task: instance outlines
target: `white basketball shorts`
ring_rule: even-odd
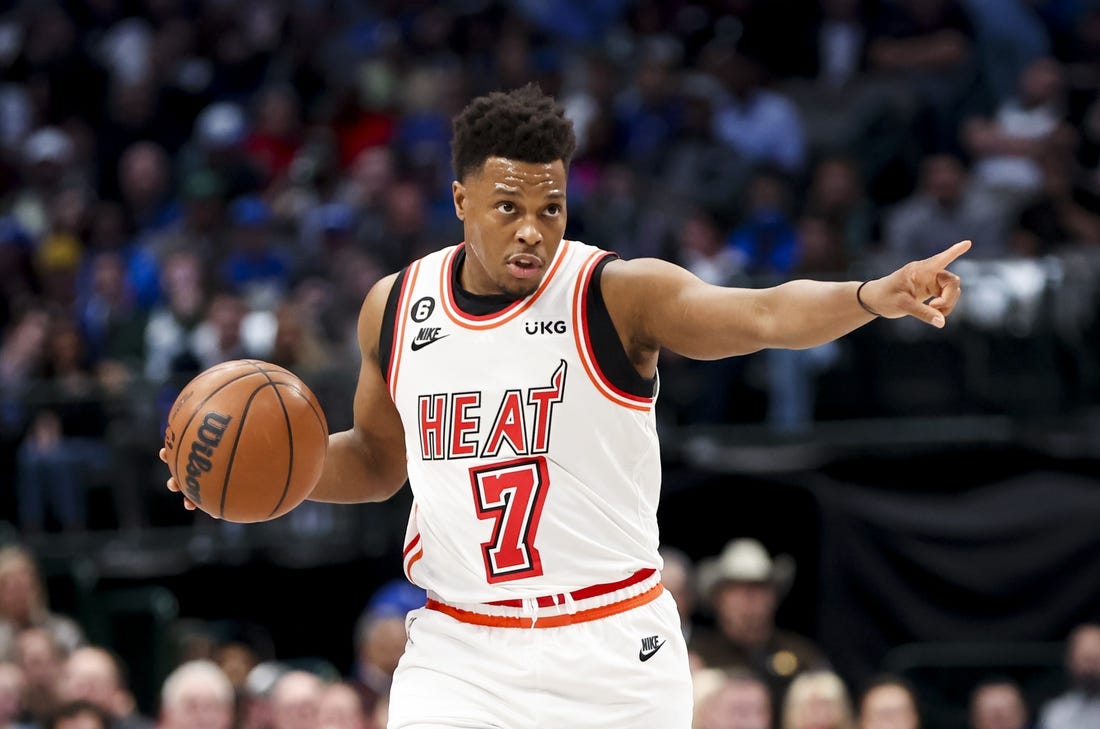
[[[528,604],[522,608],[481,605],[447,605],[431,598],[426,607],[412,611],[407,618],[408,641],[391,688],[388,729],[690,729],[692,717],[692,690],[687,651],[674,601],[654,577],[645,582],[601,597],[546,608]]]

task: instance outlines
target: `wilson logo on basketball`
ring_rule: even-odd
[[[211,470],[213,464],[211,460],[215,450],[219,445],[232,417],[215,412],[208,412],[204,417],[201,425],[197,431],[196,440],[192,441],[186,467],[186,473],[185,484],[187,497],[197,504],[201,504],[201,492],[199,480],[203,474]]]

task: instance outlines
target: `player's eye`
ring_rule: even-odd
[[[506,214],[511,214],[515,212],[515,205],[512,203],[507,201],[503,201],[497,204],[496,209],[500,212]]]
[[[546,207],[546,214],[552,216],[556,216],[560,215],[562,211],[562,207],[557,204],[552,204]]]

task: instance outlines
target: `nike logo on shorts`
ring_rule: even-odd
[[[657,642],[658,636],[654,635],[641,639],[642,645],[638,655],[640,661],[645,662],[654,656],[660,649],[664,645],[666,641]]]

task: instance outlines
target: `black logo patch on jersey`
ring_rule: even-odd
[[[413,351],[417,351],[427,346],[448,336],[447,334],[441,334],[441,327],[422,327],[417,334],[410,346]]]
[[[426,321],[431,316],[434,311],[435,305],[435,301],[433,297],[425,296],[416,301],[411,308],[410,317],[413,321],[418,323]]]
[[[654,635],[641,638],[641,647],[638,655],[640,662],[646,662],[656,654],[665,643],[667,641],[662,641],[658,642],[658,636]]]

